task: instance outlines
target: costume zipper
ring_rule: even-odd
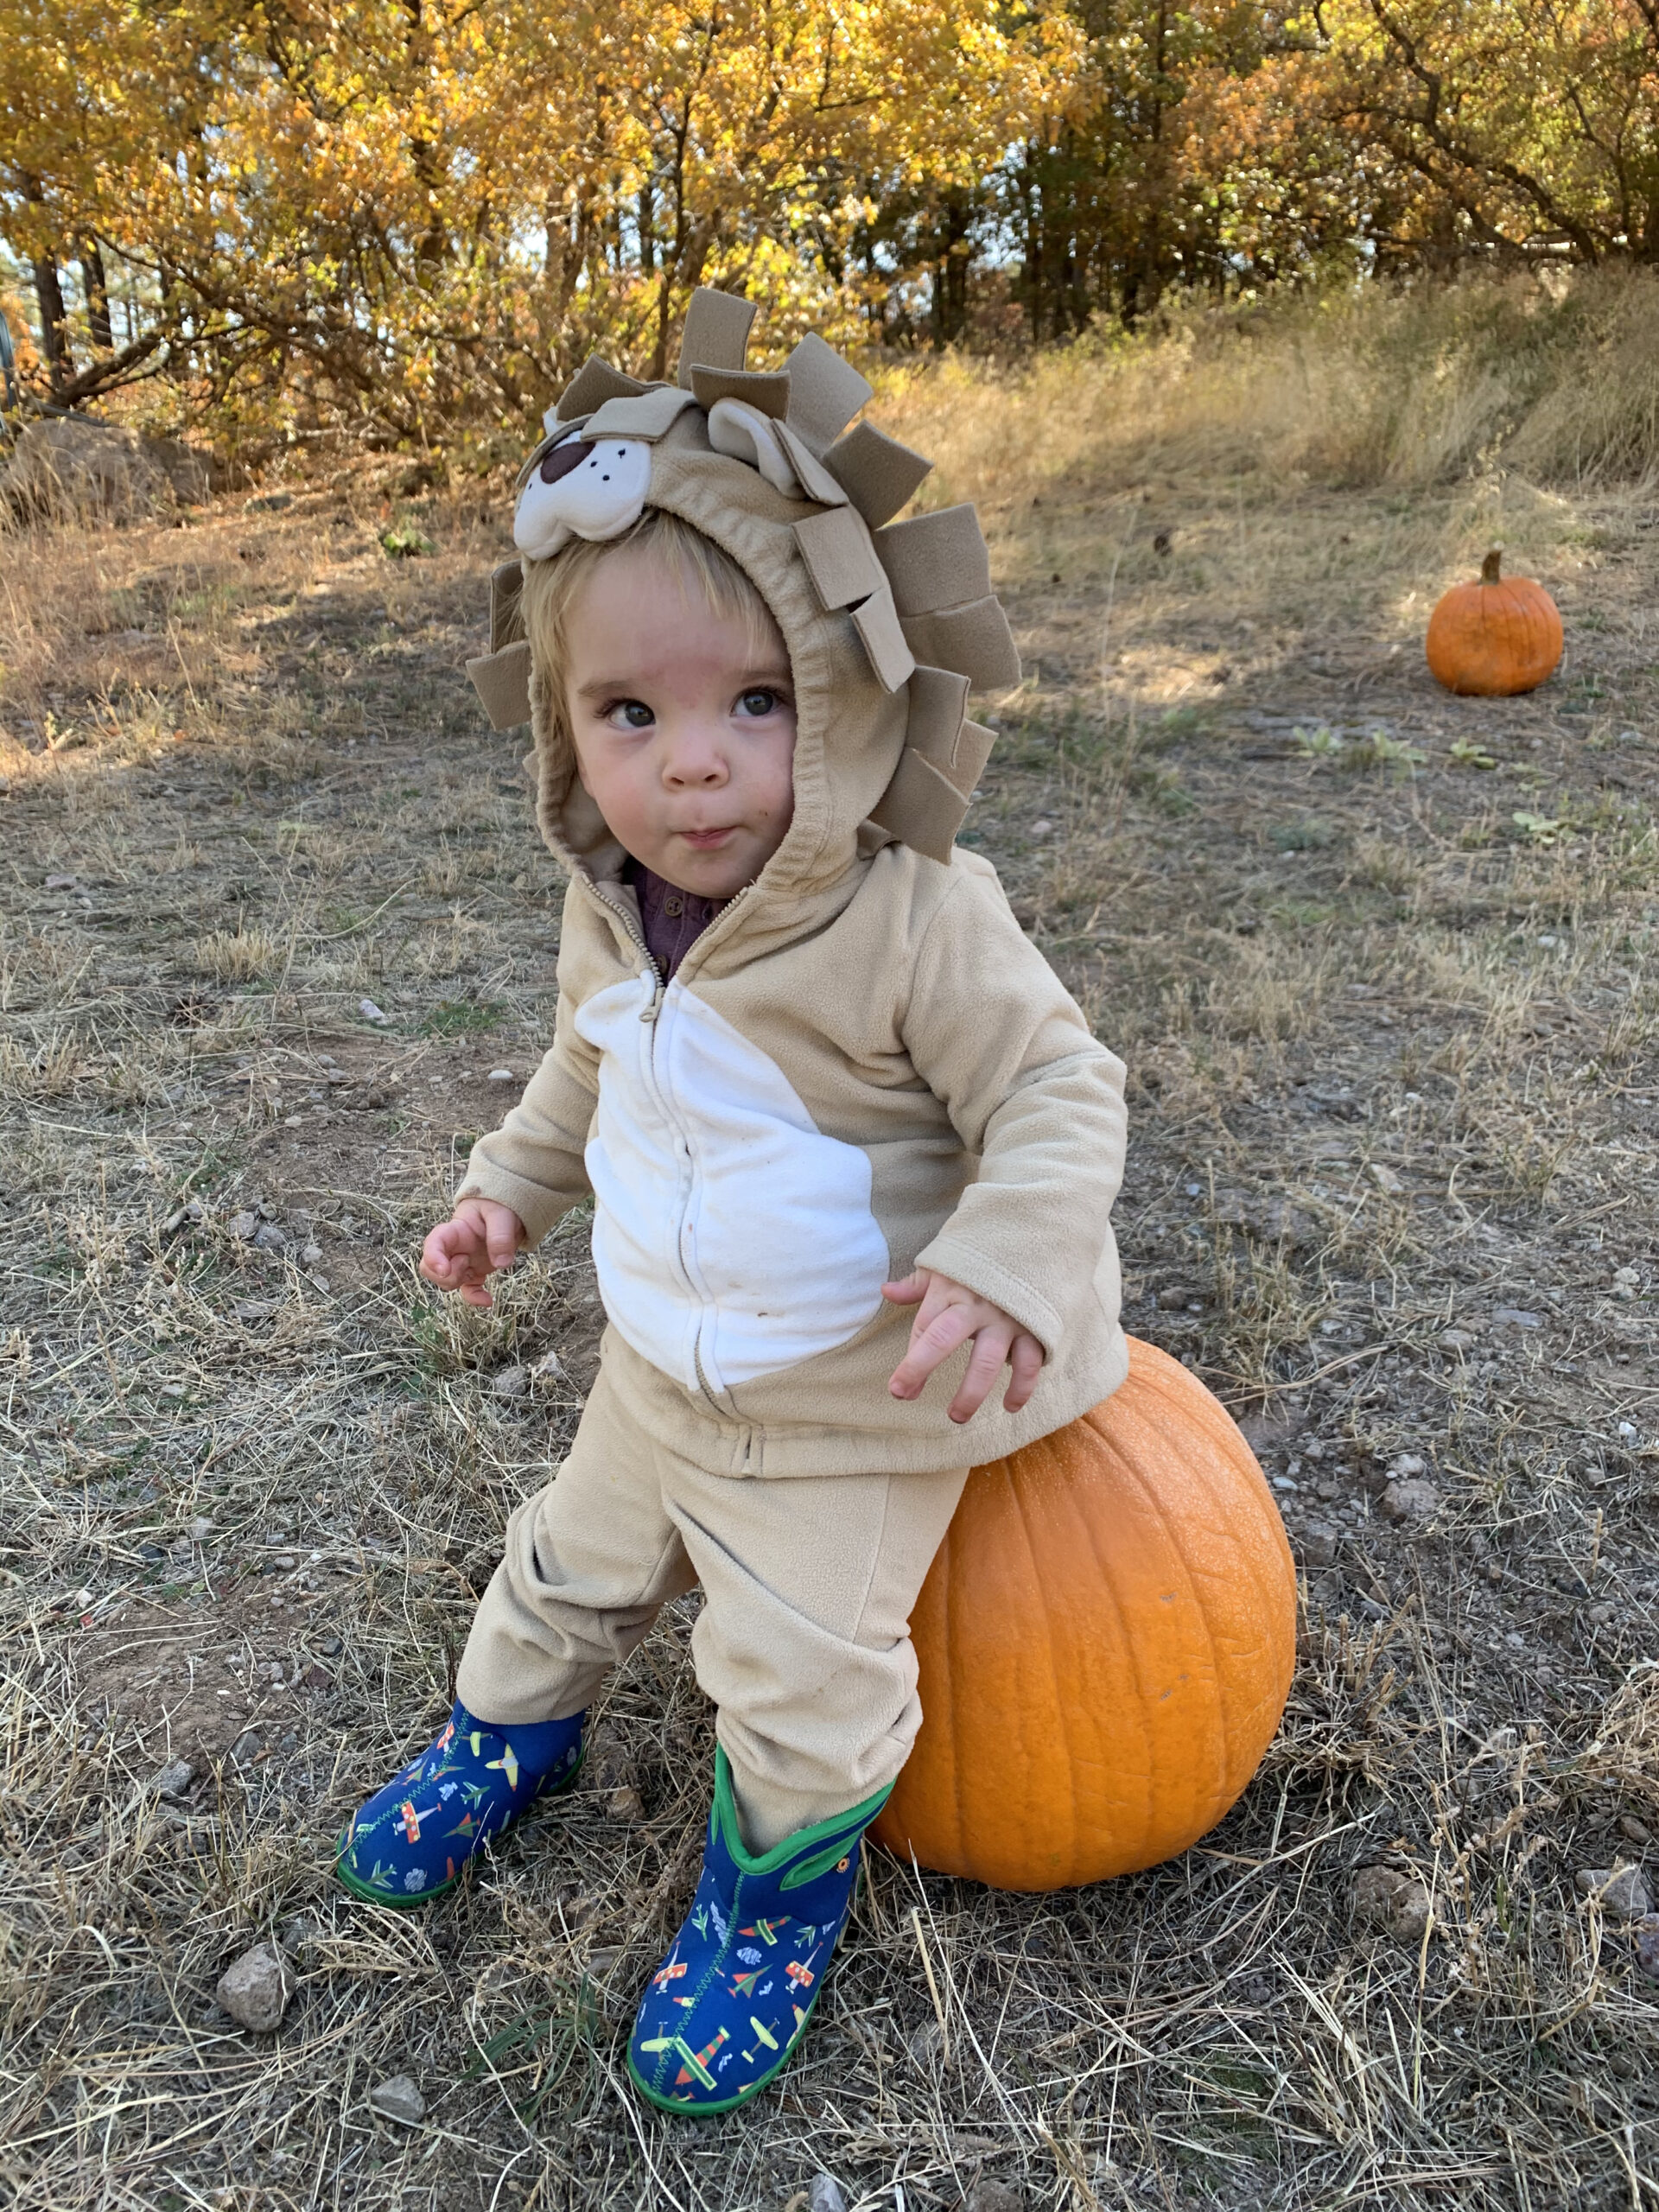
[[[609,894],[607,888],[589,879],[594,895],[621,923],[628,938],[645,963],[645,976],[652,985],[650,1001],[641,1008],[639,1019],[653,1029],[644,1055],[652,1085],[664,1116],[684,1150],[690,1179],[690,1147],[680,1117],[656,1066],[656,1024],[664,1002],[664,985],[662,972],[624,904]],[[690,1210],[690,1179],[674,1236],[675,1262],[688,1294],[700,1317],[692,1349],[698,1394],[711,1412],[721,1411],[702,1366],[701,1349],[709,1302],[692,1280],[682,1254],[682,1243]],[[753,884],[742,887],[723,911],[728,912],[755,887]]]

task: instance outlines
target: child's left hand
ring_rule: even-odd
[[[1046,1357],[1040,1344],[1007,1313],[964,1286],[937,1272],[920,1268],[903,1281],[884,1284],[882,1296],[897,1305],[918,1305],[906,1355],[890,1379],[891,1394],[902,1401],[918,1397],[928,1377],[968,1339],[974,1338],[974,1350],[961,1384],[947,1411],[953,1422],[964,1423],[978,1410],[1004,1364],[1012,1367],[1012,1381],[1002,1402],[1007,1412],[1017,1412],[1029,1401]]]

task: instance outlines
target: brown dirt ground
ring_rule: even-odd
[[[445,1309],[414,1278],[411,1257],[472,1134],[495,1120],[549,1033],[558,917],[556,871],[532,841],[517,746],[485,735],[460,677],[501,533],[473,499],[421,505],[435,556],[394,563],[376,543],[391,505],[363,477],[289,504],[226,503],[170,530],[7,539],[0,717],[0,1111],[4,1111],[0,1403],[8,1681],[0,2171],[29,2206],[782,2206],[823,2166],[857,2205],[946,2205],[993,2179],[1033,2206],[1624,2208],[1659,2194],[1655,1995],[1630,1929],[1579,1897],[1576,1871],[1652,1859],[1659,1805],[1654,1491],[1656,781],[1659,781],[1659,512],[1645,496],[1484,486],[1410,498],[1249,478],[997,486],[986,518],[1028,663],[967,834],[1000,864],[1020,915],[1131,1070],[1134,1146],[1120,1219],[1130,1327],[1189,1360],[1238,1413],[1278,1491],[1304,1578],[1301,1664],[1282,1735],[1236,1814],[1184,1862],[1087,1893],[1012,1899],[879,1861],[810,2045],[780,2090],[722,2129],[661,2121],[633,2103],[620,2069],[632,1999],[689,1886],[711,1741],[677,1606],[610,1693],[589,1784],[425,1920],[365,1914],[328,1885],[329,1841],[356,1797],[433,1723],[504,1516],[568,1439],[592,1372],[597,1315],[579,1218],[514,1275],[490,1317]],[[1572,640],[1560,677],[1522,701],[1454,702],[1417,659],[1427,605],[1490,531],[1553,586]],[[288,1945],[300,1987],[277,2037],[245,2037],[213,2002],[218,1974],[256,1936]],[[1409,1942],[1357,1916],[1355,1875],[1376,1865],[1422,1881],[1433,1917]],[[430,2109],[415,2131],[378,2118],[365,2091],[395,2072],[416,2074]],[[926,1914],[952,2037],[946,2056],[911,1929]],[[553,1350],[564,1370],[505,1396],[496,1381]],[[1422,1511],[1393,1518],[1403,1458],[1421,1461]],[[179,1756],[196,1770],[181,1798],[158,1798],[156,1770]]]

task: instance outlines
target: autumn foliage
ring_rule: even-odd
[[[1547,9],[1510,0],[1324,0],[1314,8],[1161,0],[505,0],[482,10],[465,0],[0,0],[0,282],[25,386],[63,406],[137,385],[244,440],[349,435],[420,444],[517,424],[594,346],[651,374],[671,363],[683,304],[698,282],[741,289],[760,300],[779,344],[810,323],[842,343],[1011,345],[1143,318],[1174,291],[1229,294],[1332,275],[1659,258],[1659,0],[1582,0]]]

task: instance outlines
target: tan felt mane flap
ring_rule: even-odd
[[[531,646],[522,639],[489,655],[470,658],[466,663],[467,671],[494,730],[508,730],[532,719],[529,688],[531,663]]]
[[[757,309],[753,302],[711,288],[698,288],[689,303],[682,334],[677,380],[682,388],[692,389],[691,372],[696,366],[741,372],[743,368],[748,336]]]
[[[904,506],[931,469],[932,463],[868,423],[860,423],[841,438],[823,455],[825,466],[873,531],[891,521]]]
[[[960,505],[895,523],[874,535],[874,546],[893,585],[896,607],[901,619],[948,608],[992,594],[988,554],[974,506]]]
[[[593,413],[611,398],[638,396],[648,388],[641,381],[620,372],[595,353],[560,395],[555,409],[558,422],[564,426],[582,416]]]
[[[996,597],[989,595],[964,606],[911,617],[903,622],[904,635],[917,661],[954,670],[967,677],[975,690],[995,690],[1009,688],[1020,680],[1020,659],[1006,616]]]
[[[765,415],[781,421],[787,414],[791,399],[791,379],[787,371],[766,372],[714,369],[695,364],[690,372],[690,387],[697,404],[709,411],[722,398],[730,398],[751,405]]]
[[[521,612],[521,595],[524,579],[522,560],[516,558],[498,565],[490,575],[490,641],[492,654],[524,636]]]
[[[959,721],[947,755],[938,752],[939,734],[949,723],[953,702],[963,696],[960,680],[938,671],[918,666],[912,682],[912,737],[901,753],[898,769],[868,819],[923,855],[948,865],[950,850],[993,744],[994,733],[971,721]],[[924,702],[922,725],[918,729],[916,706]]]
[[[795,347],[785,365],[791,378],[790,425],[817,456],[822,454],[873,394],[873,386],[819,337],[810,332]]]
[[[880,586],[852,611],[852,618],[876,677],[887,692],[896,692],[909,680],[916,663],[902,632],[893,603],[890,588],[883,578]]]
[[[867,528],[849,506],[835,507],[794,525],[794,535],[822,607],[828,612],[856,604],[883,588],[887,579],[873,551]]]
[[[910,679],[906,745],[943,770],[953,770],[964,721],[969,687],[966,677],[939,667],[918,664]]]

